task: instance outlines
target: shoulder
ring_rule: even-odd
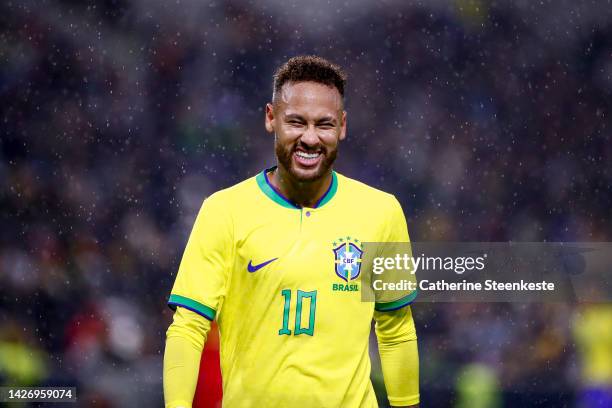
[[[253,176],[229,187],[219,190],[210,195],[206,200],[207,201],[223,202],[226,204],[230,204],[234,201],[241,199],[245,199],[245,195],[246,196],[256,190],[257,185],[255,180],[255,176]]]
[[[257,186],[255,177],[251,177],[236,184],[226,188],[216,191],[204,199],[202,206],[202,210],[230,215],[239,209],[242,203],[250,200],[257,192]]]
[[[338,182],[342,189],[344,195],[353,201],[368,206],[373,206],[379,209],[391,209],[399,206],[399,202],[394,195],[376,188],[357,180],[345,176],[338,173],[337,172]]]

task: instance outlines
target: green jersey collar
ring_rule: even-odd
[[[276,166],[264,170],[257,175],[256,178],[257,183],[262,192],[272,200],[278,204],[286,208],[297,209],[303,208],[282,195],[270,182],[267,176],[268,171],[275,170]],[[332,170],[332,180],[328,189],[315,205],[314,208],[319,208],[328,203],[337,192],[338,184],[336,172]]]

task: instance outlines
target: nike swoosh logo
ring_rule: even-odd
[[[274,261],[278,259],[279,258],[274,258],[256,265],[252,265],[251,259],[247,267],[248,272],[249,272],[253,273],[269,264]]]

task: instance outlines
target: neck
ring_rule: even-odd
[[[294,179],[287,170],[278,165],[274,171],[268,176],[271,184],[285,197],[294,203],[302,207],[314,207],[325,194],[328,190],[332,182],[332,174],[331,169],[322,177],[316,180],[310,181],[299,181]]]

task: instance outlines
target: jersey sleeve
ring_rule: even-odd
[[[406,220],[401,205],[395,197],[392,197],[389,208],[387,212],[388,215],[381,242],[394,243],[403,243],[395,245],[388,245],[383,251],[388,256],[392,256],[399,251],[409,250],[411,257],[412,251],[408,244],[410,240]],[[390,293],[380,294],[375,304],[375,310],[379,312],[384,312],[397,310],[411,304],[416,298],[417,294],[417,289],[411,291],[407,290],[398,294],[393,294],[393,298],[389,299]],[[416,282],[416,278],[414,274],[406,273],[408,272],[403,270],[395,272],[395,277],[389,279],[392,281],[398,281],[401,279],[409,279]],[[392,275],[389,272],[387,276]]]
[[[191,407],[197,384],[201,354],[209,331],[211,327],[211,322],[200,315],[178,306],[173,317],[173,322],[168,329],[163,364],[163,385],[165,404],[165,408]]]
[[[376,322],[375,329],[385,385],[391,406],[406,406],[419,404],[419,361],[416,332],[410,306],[391,312],[375,312],[374,317]]]
[[[217,193],[205,200],[197,217],[184,252],[170,297],[167,304],[173,309],[179,306],[199,314],[209,320],[213,321],[225,295],[234,252],[233,237],[233,224],[229,213],[222,200],[218,197]]]

